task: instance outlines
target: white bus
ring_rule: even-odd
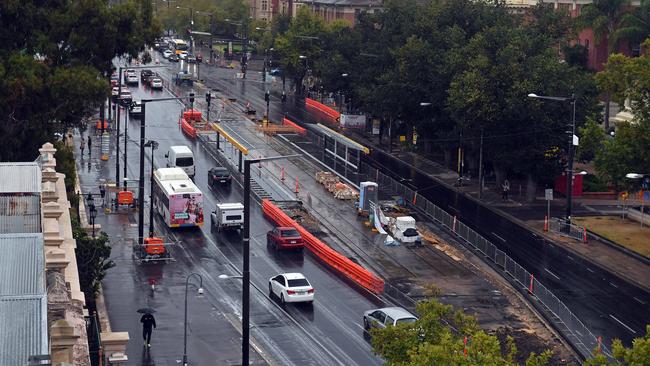
[[[178,55],[184,51],[186,52],[189,50],[189,46],[187,42],[181,39],[173,39],[168,42],[169,49],[173,52]]]
[[[154,176],[153,199],[154,208],[162,217],[166,225],[171,228],[201,226],[204,222],[203,199],[202,193],[198,188],[181,168],[161,168],[154,171]]]

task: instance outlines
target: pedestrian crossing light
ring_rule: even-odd
[[[268,102],[270,101],[270,92],[267,90],[265,94],[265,101]]]

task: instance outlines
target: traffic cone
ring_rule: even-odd
[[[583,228],[583,242],[586,243],[587,243],[588,240],[586,228]]]
[[[549,225],[548,227],[549,224],[548,217],[549,216],[545,215],[544,224],[544,230],[546,233],[549,229]]]
[[[457,217],[455,215],[453,219],[452,230],[454,232],[456,232]]]
[[[415,192],[414,195],[412,202],[413,205],[416,205],[417,196],[417,192]]]
[[[280,180],[283,182],[285,181],[285,171],[283,166],[282,165],[281,170]]]
[[[294,193],[298,194],[299,192],[299,184],[298,177],[296,177],[295,182],[295,188]]]
[[[468,353],[467,346],[468,341],[467,336],[465,336],[463,341],[464,345],[464,348],[463,352],[465,357],[466,357]]]
[[[532,273],[530,276],[530,281],[528,290],[530,294],[533,294],[534,275]]]

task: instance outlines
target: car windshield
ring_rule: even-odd
[[[222,176],[227,175],[229,175],[229,171],[225,168],[216,168],[214,169],[213,170],[213,174],[216,175]]]
[[[184,158],[177,158],[176,161],[176,165],[180,167],[188,167],[193,165],[193,158],[191,157],[186,157]]]
[[[288,287],[298,287],[309,286],[309,284],[307,280],[303,278],[301,279],[289,279],[288,282]]]
[[[162,82],[161,79],[153,79],[153,81],[151,82],[157,83],[161,83]]]
[[[297,230],[293,229],[289,229],[287,230],[282,230],[281,232],[281,236],[284,237],[299,237],[300,235]]]
[[[405,324],[417,322],[415,321],[418,319],[409,317],[410,318],[402,318],[397,320],[396,324]]]

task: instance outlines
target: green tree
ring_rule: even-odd
[[[496,336],[487,334],[479,328],[475,318],[466,315],[461,311],[454,311],[450,305],[444,305],[434,299],[418,302],[417,311],[420,316],[419,320],[414,323],[406,324],[371,330],[373,350],[385,360],[387,365],[413,366],[442,365],[500,365],[504,366],[517,365],[516,358],[517,350],[512,338],[508,337],[503,348]],[[527,365],[533,365],[542,366],[547,364],[551,356],[551,352],[545,352],[539,356],[533,353],[528,358]]]
[[[618,27],[614,32],[612,36],[612,42],[615,44],[619,44],[624,41],[629,42],[634,47],[639,46],[644,40],[650,36],[650,0],[640,0],[640,6],[634,8],[631,12],[627,12],[622,15],[619,22]]]
[[[76,240],[77,246],[75,252],[79,275],[81,290],[85,293],[88,298],[94,298],[99,288],[99,285],[109,269],[115,266],[114,262],[110,260],[111,248],[108,244],[109,240],[108,235],[103,231],[95,238],[90,237],[85,230],[79,225],[78,221],[72,220],[73,230],[73,236]]]
[[[616,361],[609,361],[602,353],[598,353],[583,363],[584,366],[595,366],[618,365],[634,366],[649,365],[650,363],[650,325],[646,325],[646,336],[634,339],[630,348],[625,347],[620,340],[615,339],[612,344],[612,354]]]
[[[589,118],[584,126],[579,129],[580,143],[577,152],[577,159],[583,162],[590,162],[596,157],[596,153],[602,149],[605,138],[605,133],[603,130],[594,119]]]
[[[650,171],[650,123],[633,123],[623,122],[618,124],[615,137],[604,142],[604,148],[598,151],[596,155],[595,164],[598,173],[614,185],[616,189],[621,189],[625,183],[625,174],[632,172],[645,172]]]

